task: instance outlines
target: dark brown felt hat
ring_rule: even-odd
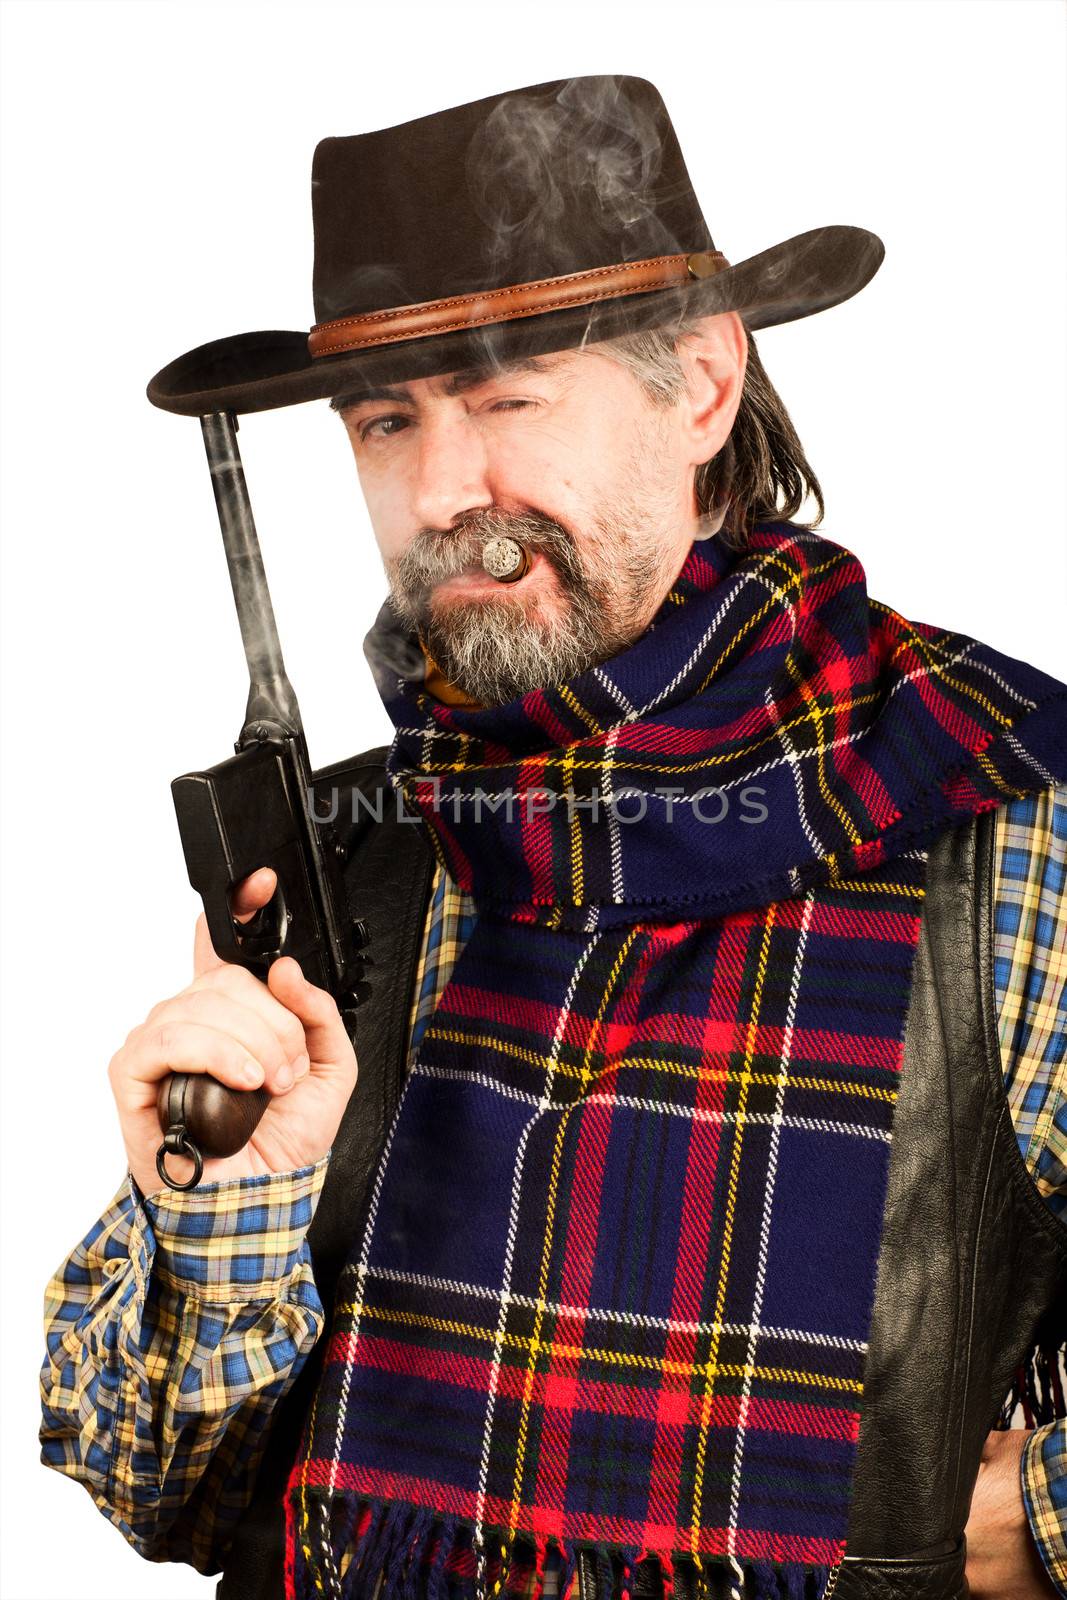
[[[204,344],[169,363],[148,383],[148,398],[162,409],[192,416],[214,411],[252,412],[540,353],[676,322],[682,317],[736,311],[751,330],[802,318],[844,301],[864,287],[883,260],[880,238],[856,226],[827,226],[804,232],[731,266],[712,241],[662,98],[649,81],[629,76],[593,76],[559,80],[485,98],[375,132],[323,139],[315,149],[312,173],[315,327],[309,330],[246,332]]]

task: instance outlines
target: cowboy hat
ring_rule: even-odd
[[[244,332],[199,346],[161,368],[148,385],[148,399],[165,410],[193,416],[219,410],[246,413],[548,353],[697,316],[736,310],[751,330],[802,318],[848,299],[868,283],[885,255],[881,239],[862,228],[839,225],[812,229],[731,265],[716,248],[693,190],[676,135],[658,90],[644,78],[592,75],[551,82],[488,97],[375,132],[323,139],[315,149],[312,172],[315,326],[309,330]]]

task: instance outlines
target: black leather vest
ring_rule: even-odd
[[[1067,1335],[1067,1230],[1041,1200],[1020,1154],[1003,1085],[992,973],[993,812],[943,834],[930,851],[927,890],[906,1025],[903,1069],[891,1150],[884,1230],[865,1377],[846,1555],[836,1579],[833,1600],[957,1600],[966,1596],[964,1530],[985,1436],[996,1420],[1017,1365],[1038,1335]],[[338,827],[351,818],[351,786],[369,797],[384,793],[380,820],[347,827],[351,907],[369,925],[372,993],[358,1014],[358,1081],[334,1145],[328,1174],[308,1236],[319,1294],[329,1313],[341,1267],[365,1224],[373,1172],[404,1082],[413,987],[435,861],[422,822],[399,820],[380,748],[315,774],[321,814],[338,797]],[[277,1411],[253,1496],[236,1532],[215,1600],[283,1600],[283,1491],[322,1364],[323,1337]],[[592,1562],[579,1564],[580,1600],[598,1600]],[[659,1588],[646,1567],[637,1569],[636,1596]],[[675,1592],[684,1600],[686,1574],[679,1572]]]

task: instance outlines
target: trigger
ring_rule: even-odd
[[[292,917],[286,905],[280,881],[270,900],[255,911],[251,917],[241,923],[231,914],[234,942],[248,956],[272,959],[284,953],[288,930]]]

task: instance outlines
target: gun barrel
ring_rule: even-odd
[[[286,671],[236,436],[237,422],[234,414],[222,411],[203,415],[200,419],[250,680],[246,719],[237,747],[275,733],[301,734],[302,726],[298,703]]]

